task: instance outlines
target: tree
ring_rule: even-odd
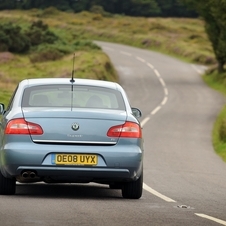
[[[184,3],[179,0],[156,0],[156,1],[160,8],[162,12],[161,16],[166,17],[197,17],[197,13],[194,12],[194,10],[188,10]]]
[[[74,11],[75,12],[80,12],[85,10],[89,10],[90,6],[90,0],[82,0],[74,1],[76,0],[71,0],[70,3],[71,7]]]
[[[131,11],[131,15],[136,16],[156,16],[160,15],[160,9],[155,0],[132,0],[133,7],[132,7]]]
[[[191,7],[193,7],[199,14],[203,19],[205,22],[205,29],[210,41],[211,41],[214,53],[215,53],[216,59],[218,63],[218,72],[220,73],[224,71],[225,71],[224,66],[226,62],[226,13],[225,15],[226,9],[226,1],[224,0],[198,0],[200,1],[194,0],[181,0],[183,1]]]

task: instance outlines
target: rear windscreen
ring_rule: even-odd
[[[125,110],[125,106],[122,95],[119,91],[111,89],[99,87],[91,86],[54,85],[43,85],[41,86],[33,86],[25,89],[22,102],[22,107],[68,107],[73,108],[71,107],[84,108],[97,108],[110,109]]]

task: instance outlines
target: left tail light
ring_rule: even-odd
[[[42,135],[43,133],[43,131],[40,125],[33,123],[25,121],[23,118],[17,118],[19,119],[14,119],[8,122],[8,123],[5,130],[5,134],[16,134],[33,135]]]
[[[140,138],[142,137],[142,133],[141,128],[139,124],[132,122],[128,122],[127,120],[127,122],[121,125],[114,126],[109,129],[107,133],[107,136],[112,137],[117,137],[134,138]]]

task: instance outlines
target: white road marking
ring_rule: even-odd
[[[153,115],[157,113],[161,108],[161,106],[159,106],[155,108],[151,113],[151,115]]]
[[[125,55],[127,56],[131,56],[133,55],[127,52],[121,51],[120,52],[120,53]]]
[[[154,70],[154,66],[152,64],[148,63],[147,64],[150,68]]]
[[[158,78],[159,77],[160,78],[161,77],[159,72],[155,69],[154,70],[154,71]]]
[[[164,88],[165,96],[162,102],[161,103],[162,106],[165,105],[168,99],[167,94],[168,96],[168,90],[164,87],[166,87],[166,85],[164,81],[161,77],[160,73],[156,70],[152,64],[148,63],[147,64],[155,73],[163,87]],[[144,183],[143,184],[143,188],[147,191],[160,198],[166,201],[167,202],[176,202],[176,201],[164,195],[163,195],[150,187]],[[149,116],[145,118],[144,118],[141,123],[141,127],[142,127],[150,120],[150,116]],[[161,108],[161,106],[157,106],[151,113],[151,115],[153,115],[157,113]],[[125,52],[121,51],[120,53],[128,56],[132,56],[132,54]],[[146,62],[143,58],[137,57],[136,58],[136,59],[144,63]],[[110,48],[105,48],[112,51],[114,51],[114,50]]]
[[[163,79],[161,78],[159,78],[159,80],[163,87],[166,87],[166,85]]]
[[[222,225],[225,225],[226,226],[226,221],[221,220],[207,215],[203,214],[196,213],[194,214],[200,217],[205,218],[212,221],[216,222]]]
[[[168,89],[166,88],[164,88],[164,92],[167,97],[168,94]]]
[[[141,125],[142,129],[143,127],[150,119],[150,117],[146,117],[143,121],[142,119]]]
[[[147,62],[147,66],[151,68],[159,79],[160,82],[164,89],[165,96],[162,102],[161,101],[161,106],[159,106],[156,107],[150,114],[150,115],[154,115],[155,114],[160,110],[162,105],[165,105],[168,100],[168,91],[166,87],[166,85],[164,81],[161,77],[160,73],[156,70],[152,64],[148,63]],[[160,198],[168,202],[176,202],[176,201],[164,195],[163,195],[150,187],[144,183],[143,184],[143,188],[147,191]],[[147,117],[143,119],[141,123],[141,127],[145,127],[143,126],[150,120],[150,116],[147,116]],[[137,57],[136,58],[136,59],[144,63],[146,62],[143,58]]]
[[[161,105],[165,105],[168,99],[169,98],[165,96],[161,104]]]
[[[137,57],[136,58],[136,59],[144,63],[145,61],[143,58]]]
[[[167,197],[168,196],[163,195],[155,190],[151,188],[144,183],[143,184],[143,188],[147,191],[160,198],[167,202],[176,202],[176,201],[172,199]]]

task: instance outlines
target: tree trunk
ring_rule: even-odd
[[[224,66],[225,62],[223,61],[218,61],[218,73],[223,73],[224,71]]]

